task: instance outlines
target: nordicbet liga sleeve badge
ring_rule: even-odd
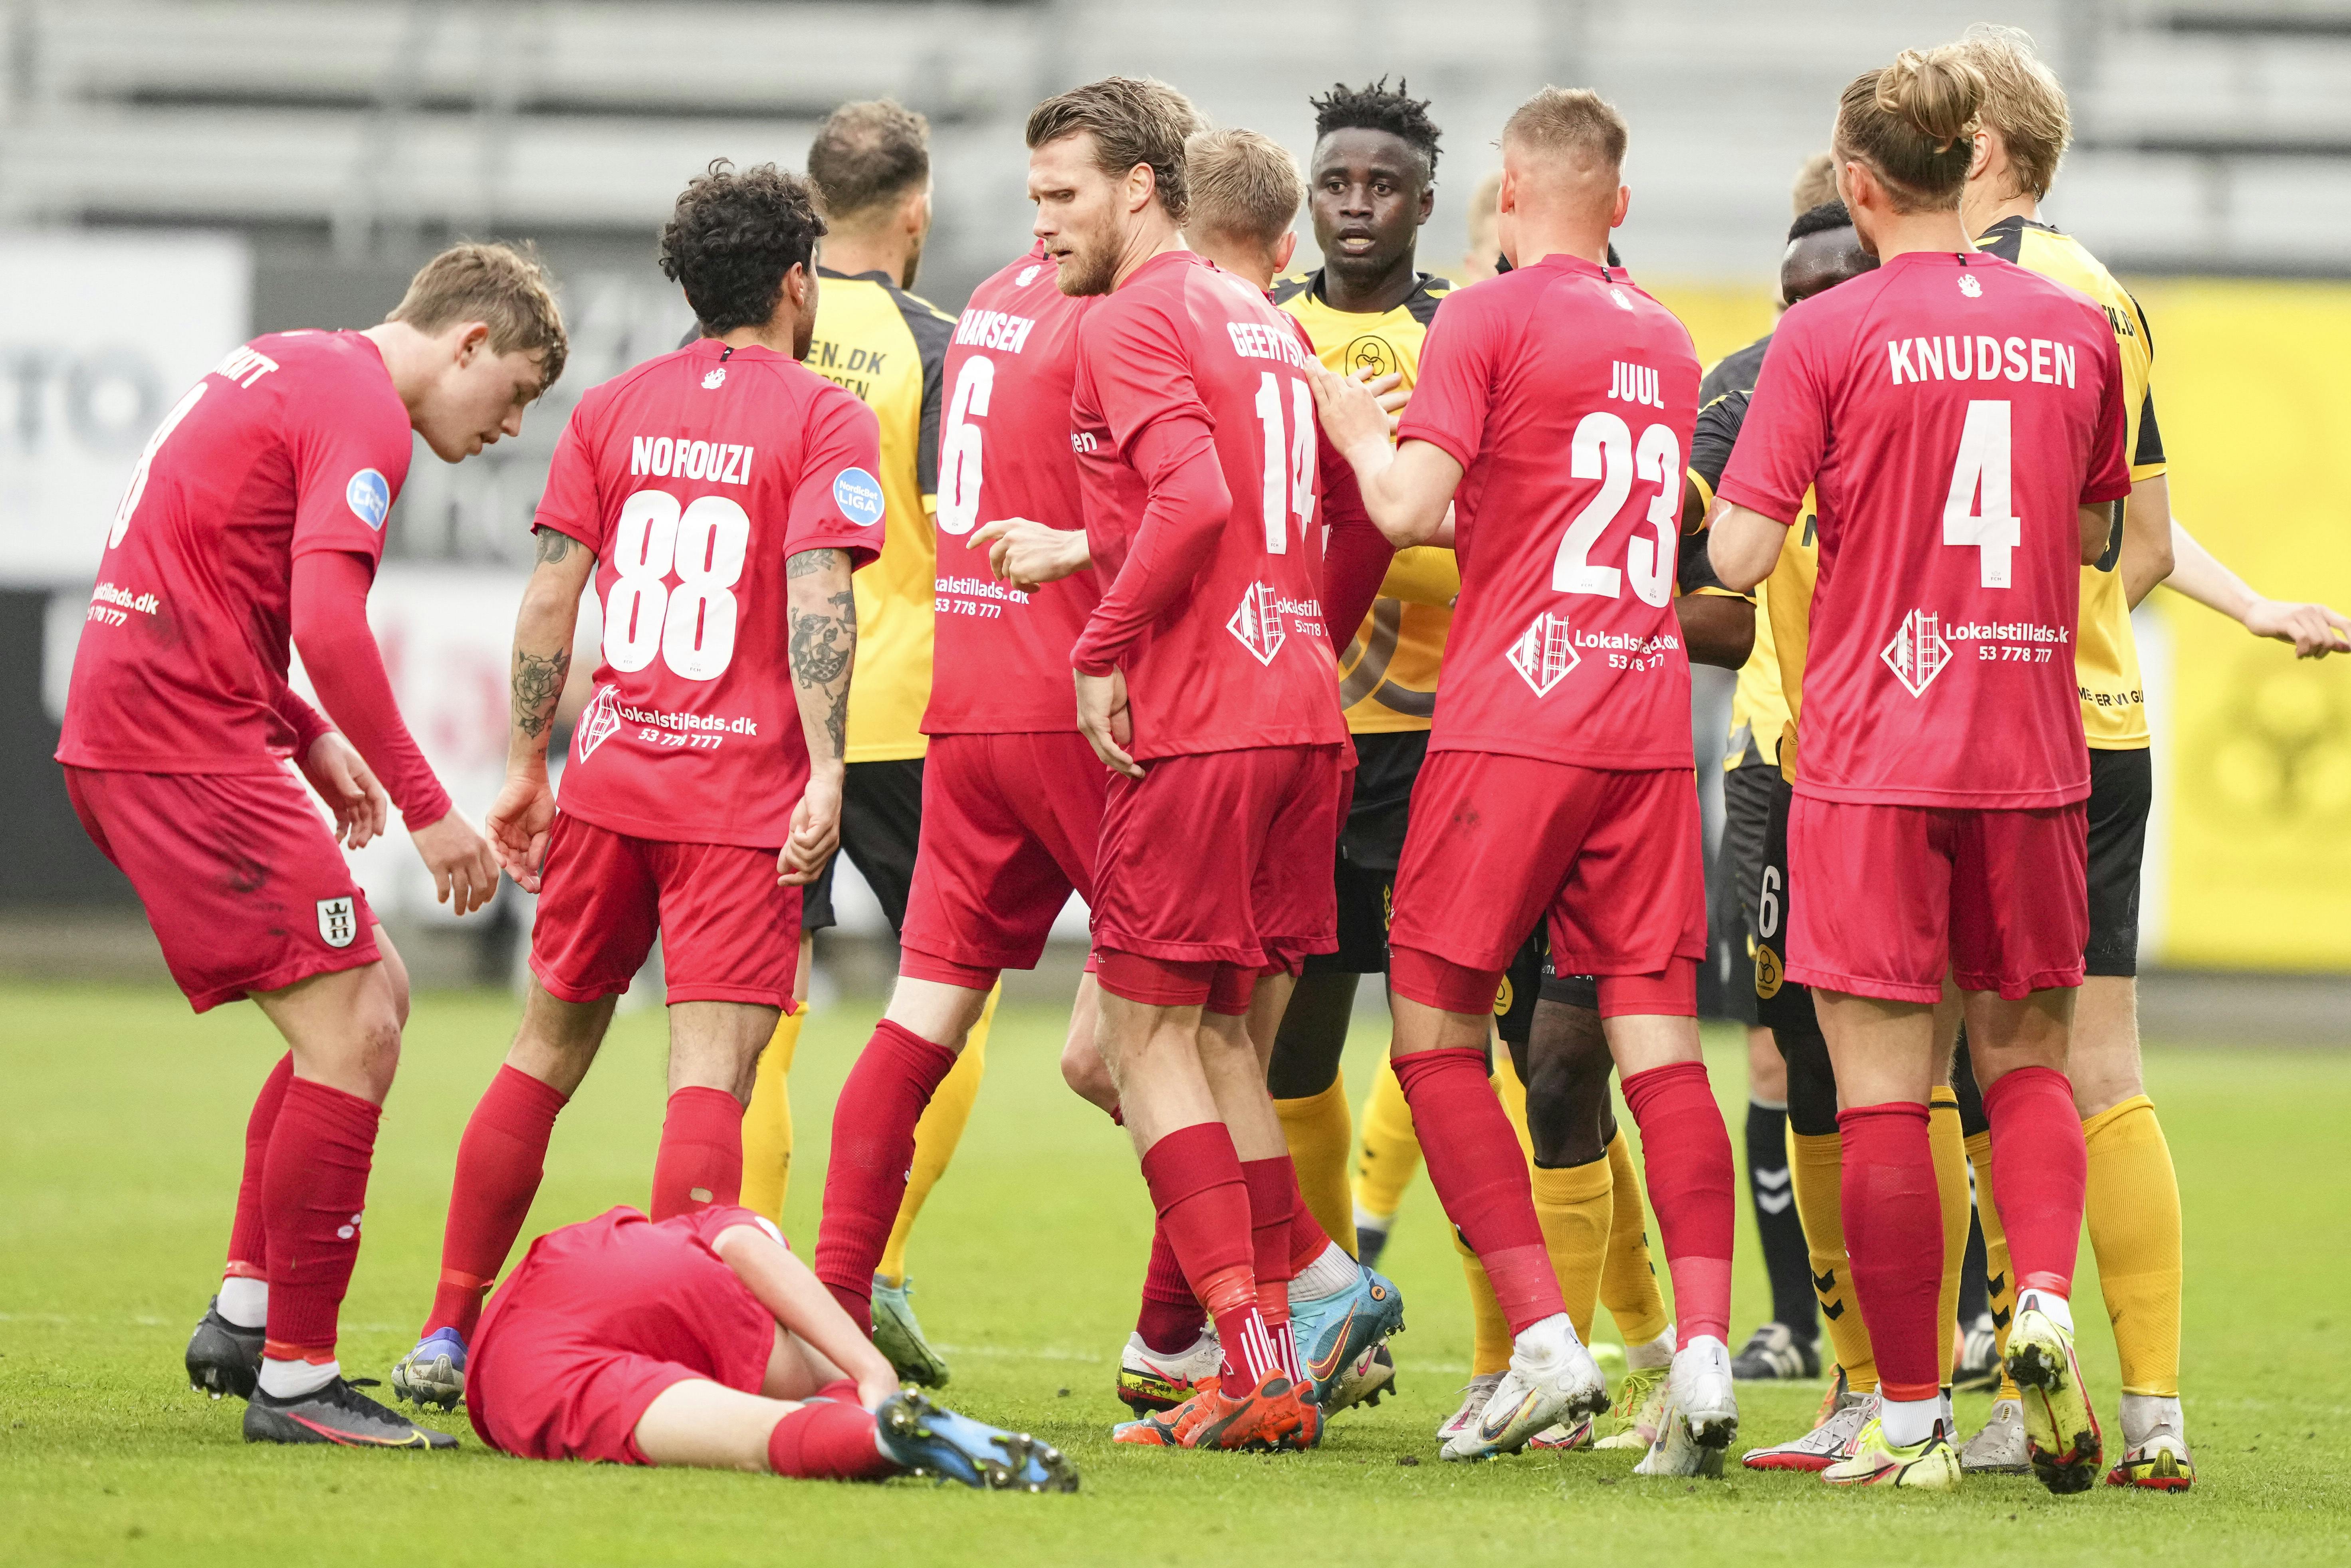
[[[347,895],[337,898],[317,901],[318,924],[321,938],[331,948],[341,949],[350,946],[357,936],[354,897]]]
[[[861,527],[870,527],[882,520],[884,509],[883,492],[877,480],[860,467],[842,470],[837,476],[832,486],[833,498],[844,516]]]
[[[355,473],[346,484],[346,501],[351,511],[372,530],[381,531],[384,525],[391,502],[391,490],[385,476],[374,468],[365,468]]]

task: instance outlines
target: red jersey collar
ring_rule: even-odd
[[[1553,252],[1544,256],[1541,260],[1512,270],[1554,270],[1604,280],[1610,277],[1608,269],[1601,264],[1565,252]]]

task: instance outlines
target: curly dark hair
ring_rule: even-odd
[[[1347,129],[1367,129],[1390,132],[1422,152],[1432,178],[1437,163],[1441,133],[1426,113],[1429,101],[1409,98],[1407,81],[1400,77],[1392,91],[1385,77],[1360,89],[1338,83],[1326,94],[1309,100],[1316,114],[1315,135],[1317,141],[1333,131]]]
[[[766,162],[739,171],[721,157],[688,183],[661,236],[658,260],[664,275],[680,284],[706,336],[718,336],[740,327],[762,325],[771,319],[789,268],[812,265],[815,242],[827,232],[807,180]]]
[[[1840,199],[1825,202],[1808,209],[1795,219],[1789,229],[1787,238],[1790,244],[1813,234],[1854,226],[1852,217],[1844,202]]]

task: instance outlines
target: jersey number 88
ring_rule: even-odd
[[[735,646],[739,605],[732,590],[740,578],[747,558],[749,519],[740,504],[726,497],[709,494],[684,506],[667,491],[647,488],[632,494],[622,505],[612,539],[612,562],[618,575],[608,591],[603,609],[602,652],[613,670],[631,674],[650,665],[657,652],[674,674],[694,682],[716,679],[728,668]]]

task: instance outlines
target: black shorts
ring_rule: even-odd
[[[2089,937],[2085,948],[2085,973],[2092,976],[2129,977],[2136,976],[2143,857],[2152,796],[2151,751],[2141,748],[2130,750],[2090,750],[2091,792],[2087,804]]]
[[[1542,956],[1540,998],[1543,1001],[1573,1007],[1597,1013],[1599,1006],[1596,975],[1558,975],[1553,971],[1547,949]]]
[[[876,894],[893,934],[902,929],[907,908],[920,832],[924,760],[920,758],[850,763],[845,767],[841,833],[841,848]],[[818,880],[802,892],[802,929],[810,932],[833,927],[837,923],[831,894],[837,855],[825,866]]]
[[[1333,862],[1337,902],[1337,951],[1306,957],[1304,973],[1378,974],[1387,970],[1387,931],[1393,914],[1394,883],[1407,826],[1411,789],[1427,753],[1428,730],[1365,733],[1353,737],[1357,762],[1352,801]]]
[[[1794,791],[1775,766],[1767,770],[1768,805],[1755,906],[1753,985],[1759,1023],[1777,1032],[1812,1040],[1820,1037],[1820,1027],[1809,987],[1784,978],[1790,891],[1789,882],[1788,821]]]
[[[1711,926],[1714,962],[1726,981],[1723,990],[1729,1018],[1748,1025],[1759,1022],[1758,999],[1752,979],[1757,943],[1760,886],[1773,786],[1779,776],[1776,763],[1765,761],[1751,745],[1737,766],[1726,771],[1723,780],[1724,826],[1717,860]]]

